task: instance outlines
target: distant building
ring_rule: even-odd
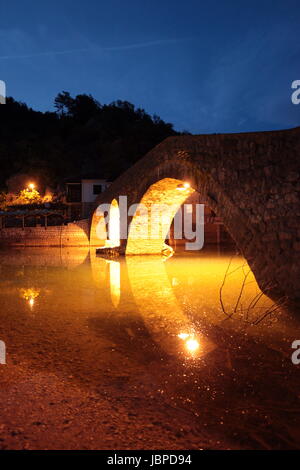
[[[95,179],[83,179],[80,181],[76,180],[67,182],[66,185],[66,201],[68,208],[68,218],[75,220],[89,217],[90,213],[94,206],[95,201],[98,195],[104,192],[111,183],[104,179]]]

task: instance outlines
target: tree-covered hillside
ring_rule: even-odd
[[[62,92],[55,99],[56,112],[48,112],[44,113],[33,110],[23,103],[17,102],[12,98],[8,98],[6,105],[0,106],[0,189],[5,189],[8,179],[20,173],[28,174],[40,182],[41,186],[55,187],[66,180],[87,177],[102,177],[112,180],[145,154],[149,150],[167,137],[176,134],[171,124],[165,122],[156,116],[151,116],[141,109],[126,101],[118,101],[103,106],[90,95],[78,95],[74,98],[67,92]]]

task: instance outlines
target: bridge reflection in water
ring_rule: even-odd
[[[195,323],[182,308],[175,294],[167,275],[164,259],[157,257],[147,256],[149,257],[128,257],[126,263],[128,275],[134,299],[145,324],[155,341],[159,343],[164,350],[169,354],[173,353],[189,355],[193,357],[201,357],[213,349],[214,345],[197,327]]]
[[[132,256],[112,261],[92,255],[90,259],[95,285],[110,293],[110,301],[118,315],[128,308],[128,303],[135,308],[135,314],[139,314],[151,337],[167,353],[182,357],[201,358],[214,349],[215,345],[209,336],[209,325],[220,325],[224,328],[243,330],[248,329],[249,334],[275,337],[280,333],[280,318],[287,319],[284,310],[279,309],[269,315],[264,316],[265,312],[274,308],[273,301],[261,293],[253,275],[243,257],[229,253],[221,254],[215,251],[196,255],[179,255],[168,259],[157,256]],[[220,301],[220,291],[222,286],[222,307]],[[230,269],[225,280],[225,275],[230,263]]]
[[[202,357],[214,349],[214,341],[209,337],[207,325],[222,325],[222,328],[248,329],[251,334],[275,334],[281,330],[281,317],[286,329],[286,313],[280,310],[266,318],[262,324],[253,325],[272,304],[271,300],[263,294],[257,302],[260,291],[252,273],[248,273],[248,268],[242,256],[234,256],[231,261],[232,253],[205,252],[176,255],[168,259],[157,256],[135,256],[124,258],[120,257],[113,261],[98,257],[87,249],[26,248],[26,249],[0,253],[0,265],[5,282],[11,276],[8,292],[2,284],[2,293],[9,309],[20,309],[15,304],[21,297],[32,309],[45,308],[50,318],[53,310],[61,312],[62,319],[65,316],[72,318],[73,312],[80,312],[80,316],[87,318],[91,315],[102,317],[111,311],[118,318],[125,314],[141,320],[153,339],[161,348],[169,353],[194,357]],[[220,303],[220,290],[230,260],[230,271],[223,289],[223,310]],[[229,319],[224,310],[231,313],[239,298],[238,307]],[[10,274],[5,274],[8,265]],[[254,308],[247,308],[254,302]],[[264,327],[272,324],[272,329]],[[113,316],[109,322],[114,323]]]
[[[299,373],[290,360],[291,345],[299,328],[295,318],[280,310],[254,325],[255,320],[273,302],[264,295],[252,309],[247,308],[260,292],[242,257],[234,256],[223,290],[223,310],[220,305],[220,289],[231,257],[230,253],[218,253],[178,254],[168,259],[150,256],[121,258],[112,261],[97,257],[87,250],[57,249],[25,249],[0,253],[0,337],[7,347],[7,370],[13,377],[15,364],[19,364],[34,377],[39,375],[61,377],[64,389],[70,381],[76,383],[80,394],[94,390],[96,394],[122,401],[124,411],[129,406],[133,413],[142,413],[145,404],[153,403],[149,417],[158,407],[165,417],[168,410],[176,408],[176,420],[179,415],[178,408],[184,411],[193,430],[207,426],[221,434],[225,432],[234,440],[248,432],[251,439],[254,415],[257,430],[264,429],[266,416],[270,414],[281,430],[286,420],[282,418],[282,407],[287,408],[298,401]],[[270,389],[277,405],[270,402]],[[224,312],[232,312],[237,304],[234,314],[228,316]],[[297,428],[288,421],[293,433]],[[14,377],[14,383],[18,384],[19,377]],[[251,410],[242,415],[241,410]]]

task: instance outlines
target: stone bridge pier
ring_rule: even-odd
[[[299,281],[300,277],[300,197],[300,127],[289,130],[253,133],[214,135],[184,136],[168,138],[152,150],[115,181],[104,194],[98,197],[90,222],[90,246],[95,247],[107,246],[118,247],[125,255],[161,253],[165,248],[165,239],[175,213],[193,191],[199,191],[202,200],[223,220],[225,226],[249,264],[262,290],[276,297],[285,296],[294,301],[300,301]],[[149,208],[154,204],[164,204],[165,216],[159,226],[159,235],[154,239],[149,236],[149,224],[146,230],[146,214],[141,209],[141,202],[143,207]],[[128,216],[128,229],[125,235],[119,233],[119,207],[121,203],[121,196],[127,196],[128,207],[135,204]],[[107,205],[110,221],[110,234],[105,223],[105,212],[103,204]]]

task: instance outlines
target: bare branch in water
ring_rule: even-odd
[[[229,320],[232,316],[238,312],[242,315],[244,315],[244,321],[253,325],[257,325],[264,320],[282,308],[287,304],[287,298],[283,297],[269,306],[265,306],[265,301],[263,305],[259,305],[260,302],[265,296],[264,292],[260,291],[249,301],[247,303],[243,298],[243,294],[246,286],[254,281],[246,281],[251,272],[250,268],[246,273],[245,269],[246,263],[230,271],[231,263],[232,265],[233,255],[229,261],[219,292],[220,304],[223,312]],[[229,311],[225,308],[224,297],[224,288],[229,276],[239,270],[242,270],[243,274],[243,281],[234,306]],[[265,287],[266,292],[272,288],[272,284]],[[252,316],[256,316],[255,320],[250,320]],[[259,315],[257,315],[259,311]]]

